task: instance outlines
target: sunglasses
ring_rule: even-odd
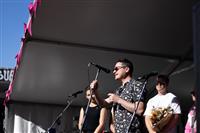
[[[119,67],[115,67],[113,70],[113,71],[117,71],[122,68],[127,67],[125,66],[117,66]]]

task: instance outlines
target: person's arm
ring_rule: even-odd
[[[79,130],[81,130],[82,126],[83,119],[84,113],[84,112],[83,108],[80,109],[79,119],[78,126]]]
[[[99,124],[95,130],[94,133],[102,133],[102,132],[104,129],[106,121],[107,113],[107,109],[106,108],[102,108],[100,112]]]
[[[94,91],[95,99],[95,100],[99,106],[107,108],[112,104],[110,103],[109,103],[104,99],[101,98],[98,92],[99,91]]]
[[[111,102],[117,103],[119,104],[127,110],[131,112],[135,112],[134,111],[136,108],[138,102],[133,103],[125,100],[116,95],[112,93],[109,93],[108,96],[110,96],[106,99],[107,103],[113,103]],[[137,107],[136,114],[141,115],[143,113],[144,109],[144,104],[143,102],[139,102],[138,109]]]
[[[105,101],[105,100],[101,98],[98,92],[98,84],[97,80],[95,80],[91,82],[90,87],[93,92],[95,96],[95,99],[98,105],[102,107],[109,107],[110,104]]]
[[[112,108],[111,112],[111,116],[110,129],[111,133],[115,133],[114,120],[114,109]]]
[[[156,132],[153,128],[150,118],[150,116],[146,115],[145,118],[145,122],[147,129],[149,133],[156,133]]]
[[[179,119],[179,114],[173,114],[172,118],[170,120],[166,126],[160,131],[163,133],[165,133],[166,131],[166,133],[172,129],[172,128],[176,127],[177,124]]]

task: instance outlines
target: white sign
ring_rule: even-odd
[[[13,78],[14,70],[12,69],[0,69],[0,81],[7,81],[11,82]]]

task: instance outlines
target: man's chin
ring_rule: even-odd
[[[120,80],[120,78],[119,77],[115,77],[115,80]]]

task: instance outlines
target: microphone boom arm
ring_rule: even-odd
[[[104,71],[106,73],[110,73],[110,69],[104,67],[94,63],[90,62],[88,65],[88,66],[92,65],[96,67],[100,70]]]

